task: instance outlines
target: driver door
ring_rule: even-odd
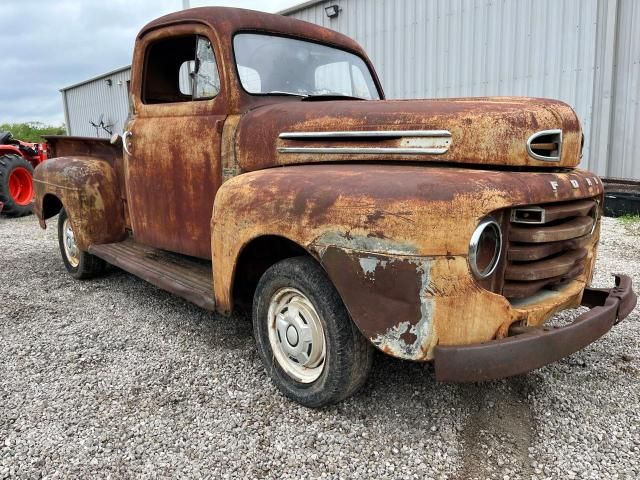
[[[128,125],[124,140],[127,152],[125,156],[126,184],[129,211],[134,240],[139,243],[166,250],[201,258],[211,258],[211,221],[214,197],[221,183],[221,168],[220,157],[221,135],[226,108],[212,42],[203,34],[194,34],[195,27],[174,28],[168,37],[165,31],[150,35],[134,58],[134,64],[143,75],[139,86],[139,98],[133,97],[137,112]]]

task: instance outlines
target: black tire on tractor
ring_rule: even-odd
[[[274,383],[286,396],[307,407],[317,408],[340,401],[353,394],[365,383],[372,364],[374,350],[371,344],[359,331],[351,319],[337,291],[322,269],[311,257],[295,257],[280,261],[267,270],[258,283],[253,302],[253,328],[258,351],[265,368]],[[311,363],[316,348],[317,338],[325,339],[323,351],[324,359],[321,363]],[[314,331],[322,330],[322,336],[306,336],[313,340],[305,343],[305,331],[308,326]]]
[[[29,161],[19,155],[13,154],[0,155],[0,200],[4,205],[2,210],[2,214],[13,217],[19,217],[31,214],[33,207],[33,185],[32,181],[34,168]],[[25,198],[14,198],[10,186],[10,180],[13,174],[22,179],[31,182],[26,190],[21,190],[20,195]]]
[[[63,262],[66,269],[75,279],[89,279],[101,275],[105,270],[107,265],[105,261],[87,252],[78,249],[75,243],[75,235],[72,230],[67,214],[64,208],[60,211],[58,219],[58,234],[59,246]],[[65,245],[69,240],[73,243]],[[71,231],[67,231],[68,227]]]

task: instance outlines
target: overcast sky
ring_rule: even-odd
[[[131,63],[134,39],[140,28],[150,20],[182,8],[182,0],[0,0],[0,38],[2,71],[0,75],[0,124],[29,121],[38,121],[59,126],[64,120],[60,88],[67,86]],[[191,7],[220,5],[254,9],[273,13],[303,2],[301,0],[190,0]]]

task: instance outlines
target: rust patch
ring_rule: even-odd
[[[226,118],[223,129],[221,146],[222,180],[223,182],[228,180],[239,174],[240,172],[235,153],[235,136],[238,124],[241,117],[240,115],[231,115]]]
[[[404,344],[413,344],[417,341],[418,337],[416,334],[408,330],[401,334],[399,338]]]
[[[579,161],[581,131],[575,112],[566,104],[556,100],[513,97],[497,98],[395,101],[328,101],[320,103],[297,102],[271,105],[252,110],[243,117],[239,125],[236,143],[239,164],[245,172],[276,166],[305,163],[358,161],[448,162],[462,164],[551,168],[576,167]],[[388,149],[403,147],[403,138],[375,138],[367,137],[346,140],[338,138],[279,139],[279,134],[286,132],[377,131],[393,131],[444,130],[451,132],[451,145],[447,152],[438,154],[394,153]],[[550,129],[563,129],[562,157],[559,162],[545,162],[529,156],[526,146],[528,138],[535,133]],[[332,148],[385,148],[382,152],[351,153],[343,151],[331,153]],[[301,147],[326,150],[286,152],[286,149]]]
[[[133,234],[136,241],[158,248],[206,259],[211,258],[211,220],[215,195],[222,182],[221,155],[221,136],[217,130],[224,120],[224,115],[197,115],[194,111],[192,115],[178,118],[163,116],[152,117],[140,116],[130,123],[129,129],[133,132],[131,157],[127,159],[127,194]]]
[[[364,335],[370,338],[379,349],[398,357],[416,360],[424,359],[433,335],[433,299],[427,294],[432,260],[427,258],[411,257],[398,257],[391,255],[377,255],[346,250],[335,247],[328,247],[320,259],[330,278],[340,293],[352,317]]]
[[[420,319],[421,314],[419,305],[420,291],[420,279],[414,262],[392,257],[370,254],[363,254],[334,247],[328,247],[322,255],[321,262],[336,287],[345,301],[345,305],[365,336],[373,338],[393,327],[401,319],[415,325]]]
[[[107,160],[84,156],[56,157],[43,163],[36,168],[34,175],[34,184],[36,191],[35,213],[44,225],[42,203],[45,195],[53,195],[61,201],[68,214],[75,233],[78,247],[86,251],[90,245],[120,241],[126,237],[124,210],[118,177],[114,165]]]

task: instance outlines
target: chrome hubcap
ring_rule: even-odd
[[[270,346],[279,365],[289,376],[301,383],[311,383],[319,378],[323,371],[326,351],[326,342],[322,323],[316,309],[307,297],[297,289],[291,288],[282,288],[275,293],[270,302],[268,316],[268,326]]]
[[[75,239],[74,233],[72,229],[68,218],[64,220],[63,229],[63,238],[64,252],[70,265],[75,268],[79,265],[80,261],[80,252],[77,246]]]

